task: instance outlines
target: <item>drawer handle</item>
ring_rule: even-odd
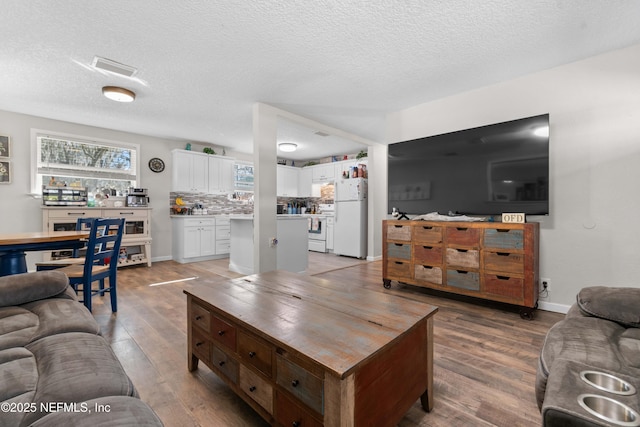
[[[394,225],[395,228],[403,228],[403,226],[401,225]]]
[[[498,275],[495,277],[500,280],[510,280],[510,277],[506,276],[502,276]]]
[[[461,270],[457,270],[456,269],[457,273],[462,274],[466,274],[469,272]]]
[[[252,351],[251,350],[248,354],[250,358],[253,358],[256,354],[256,353]]]
[[[459,231],[466,231],[469,229],[465,227],[457,227],[456,229]]]
[[[250,392],[254,392],[256,390],[256,386],[251,386],[249,389]]]
[[[433,249],[433,247],[431,246],[423,246],[423,248],[429,250]]]
[[[194,345],[197,347],[198,347],[204,344],[203,342],[198,342]]]
[[[292,387],[297,387],[299,384],[299,380],[295,379],[291,382]]]
[[[507,233],[511,230],[509,229],[496,229],[496,232],[500,232],[498,233],[503,232],[503,233],[505,232]]]
[[[395,264],[402,265],[405,263],[399,261],[395,261]]]
[[[423,265],[422,267],[425,269],[433,269],[433,267],[431,266]]]
[[[198,315],[195,317],[195,320],[201,320],[202,318],[202,316]]]
[[[221,367],[225,365],[226,362],[225,361],[221,361],[217,364],[219,364],[220,367],[221,365]]]
[[[432,230],[433,228],[433,226],[423,226],[422,228],[426,230]]]
[[[499,256],[508,256],[511,254],[504,252],[497,252],[496,254]]]
[[[301,422],[299,421],[293,421],[292,423],[292,427],[299,427],[301,426]]]
[[[223,330],[219,330],[218,333],[219,336],[223,336],[225,333],[225,331]]]
[[[469,251],[466,249],[455,249],[459,252],[465,253]]]
[[[405,246],[403,244],[395,243],[394,244],[395,246],[400,247]]]

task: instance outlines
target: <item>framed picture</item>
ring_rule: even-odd
[[[10,137],[5,135],[0,135],[0,157],[10,157],[11,153],[10,152]]]
[[[0,157],[0,184],[7,184],[11,183],[11,164],[8,160],[2,159]]]

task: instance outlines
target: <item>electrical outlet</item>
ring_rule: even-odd
[[[540,284],[541,290],[548,290],[548,289],[550,285],[550,279],[548,278],[541,278],[540,280]]]

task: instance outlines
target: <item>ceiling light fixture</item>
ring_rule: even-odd
[[[549,127],[547,126],[541,126],[543,127],[539,127],[534,130],[534,135],[541,137],[548,137],[549,135]]]
[[[279,145],[279,149],[284,152],[292,152],[296,151],[297,147],[297,144],[293,143],[282,143],[280,144]]]
[[[119,102],[130,102],[134,101],[136,94],[130,90],[121,87],[111,86],[106,86],[102,88],[102,92],[104,96],[112,100]]]

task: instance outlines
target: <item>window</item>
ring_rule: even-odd
[[[115,190],[120,194],[124,195],[129,187],[137,187],[139,166],[138,161],[139,144],[101,140],[93,140],[89,138],[71,135],[57,134],[50,132],[32,130],[32,146],[34,154],[33,168],[34,172],[32,190],[33,194],[41,194],[42,185],[62,185],[82,187],[86,187],[89,192],[100,192],[106,189]]]
[[[236,191],[243,192],[252,192],[254,188],[254,169],[252,163],[240,162],[236,162],[234,165],[234,186]]]

